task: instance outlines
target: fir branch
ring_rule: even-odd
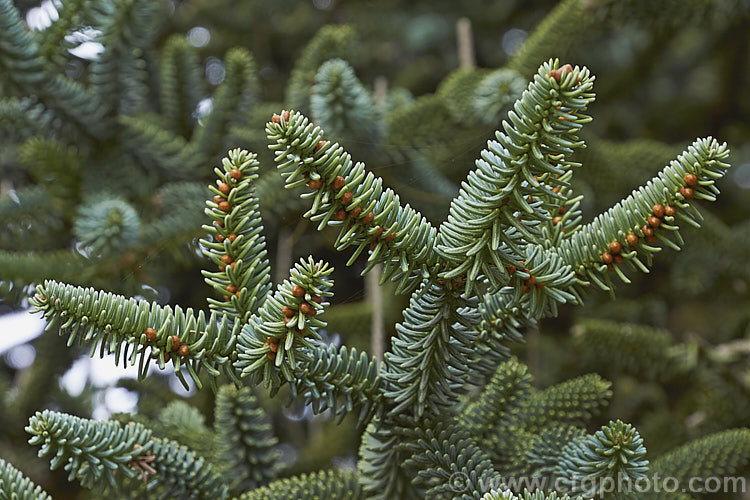
[[[511,342],[524,342],[523,331],[536,325],[536,321],[530,318],[520,310],[516,301],[516,291],[510,287],[506,287],[495,293],[488,293],[483,296],[478,306],[480,321],[476,328],[477,334],[471,365],[474,372],[484,378],[490,376],[500,365],[508,359],[509,351],[507,344]]]
[[[328,264],[321,261],[316,263],[311,256],[307,260],[303,259],[290,270],[290,279],[278,285],[277,290],[273,295],[269,295],[258,311],[251,315],[240,331],[237,347],[237,359],[234,364],[235,368],[241,372],[243,377],[249,376],[251,385],[255,385],[262,381],[266,387],[270,387],[273,394],[278,390],[283,382],[291,382],[296,379],[295,372],[298,362],[310,360],[310,350],[314,345],[308,337],[319,340],[320,336],[317,330],[326,324],[316,316],[329,304],[323,300],[333,294],[327,290],[333,285],[329,277],[333,270]]]
[[[77,337],[80,344],[91,343],[90,356],[94,356],[99,346],[99,356],[114,353],[116,365],[122,357],[123,365],[139,363],[139,378],[144,378],[154,357],[162,370],[171,359],[177,377],[187,386],[184,376],[186,371],[198,387],[203,387],[198,375],[203,368],[213,376],[218,376],[221,368],[230,378],[236,379],[232,365],[236,338],[235,333],[226,316],[213,313],[208,317],[201,311],[196,315],[191,308],[184,310],[179,307],[162,306],[143,300],[138,301],[103,291],[60,284],[53,281],[47,281],[37,287],[37,293],[31,300],[35,312],[42,312],[48,323],[47,330],[59,323],[61,334],[68,334],[68,345],[72,345]],[[212,376],[211,383],[216,383]]]
[[[36,136],[23,143],[19,149],[19,161],[36,183],[45,186],[54,197],[63,200],[62,209],[70,214],[72,207],[77,205],[80,198],[80,194],[83,171],[84,159],[81,152],[77,147],[68,145],[58,140]]]
[[[505,421],[509,416],[510,412],[529,396],[532,378],[526,366],[522,364],[514,357],[498,365],[495,373],[477,400],[466,407],[458,417],[461,427],[467,430],[472,437],[479,442],[484,442],[493,431],[497,423]]]
[[[301,114],[285,111],[275,116],[266,128],[269,139],[275,143],[268,147],[275,151],[277,165],[286,179],[287,188],[308,184],[313,191],[301,196],[312,198],[312,208],[304,215],[315,221],[320,221],[319,230],[328,225],[341,228],[334,244],[339,251],[351,246],[357,247],[348,262],[349,266],[366,248],[370,248],[368,264],[362,274],[368,273],[377,263],[384,263],[381,283],[390,278],[398,283],[397,292],[409,292],[419,286],[423,276],[435,266],[434,244],[436,231],[422,215],[410,207],[400,205],[398,196],[390,189],[383,188],[381,179],[366,171],[363,162],[353,163],[349,154],[339,145],[323,140],[323,131]]]
[[[93,27],[102,33],[95,39],[104,46],[104,50],[90,66],[90,80],[93,89],[103,103],[102,111],[110,116],[121,114],[130,115],[145,111],[149,91],[148,86],[149,76],[145,58],[159,32],[158,26],[163,17],[164,4],[147,0],[120,0],[113,2],[97,3],[92,10]]]
[[[41,445],[39,456],[51,456],[50,468],[54,470],[64,465],[69,481],[78,480],[85,488],[94,488],[105,491],[117,486],[117,472],[127,478],[135,478],[138,473],[137,468],[131,464],[136,462],[139,456],[151,453],[155,443],[151,438],[151,432],[140,424],[132,423],[123,427],[118,422],[97,422],[45,409],[31,417],[25,431],[31,435],[29,442],[33,446]]]
[[[227,482],[232,492],[243,492],[266,484],[275,478],[283,468],[283,464],[280,460],[281,453],[277,448],[278,440],[273,436],[271,423],[267,414],[259,404],[249,388],[238,389],[230,384],[220,387],[216,400],[214,428],[216,429],[216,446],[223,476],[231,479]]]
[[[53,470],[64,464],[69,474],[68,481],[79,480],[84,487],[105,491],[112,489],[116,491],[123,487],[137,489],[145,487],[147,491],[157,494],[157,498],[166,499],[185,496],[189,497],[227,499],[228,492],[221,478],[206,461],[187,448],[173,441],[151,437],[152,432],[140,424],[132,423],[123,426],[114,421],[99,422],[46,410],[36,413],[30,420],[26,430],[32,436],[29,441],[33,445],[41,445],[39,456],[52,456],[50,465]]]
[[[227,146],[224,142],[232,126],[242,126],[255,106],[258,98],[259,84],[257,78],[257,69],[252,55],[245,48],[234,48],[227,52],[225,59],[226,75],[224,81],[217,87],[212,98],[210,113],[201,119],[191,141],[202,161],[208,161],[221,152]]]
[[[454,71],[445,77],[434,94],[441,99],[451,115],[453,122],[469,125],[477,118],[481,119],[482,111],[478,114],[473,113],[475,93],[479,85],[491,70],[480,68],[462,68]],[[525,88],[527,82],[523,81],[521,91]],[[513,101],[518,97],[514,96]],[[494,121],[490,122],[494,125]]]
[[[359,409],[358,425],[361,426],[370,420],[373,415],[381,409],[381,379],[378,374],[378,361],[363,352],[359,353],[353,347],[350,351],[345,347],[314,345],[309,353],[310,361],[299,364],[295,371],[295,378],[290,385],[291,396],[304,396],[305,403],[312,406],[313,413],[318,414],[330,409],[338,418],[338,422],[355,409]]]
[[[556,477],[561,478],[561,485],[571,493],[593,495],[615,499],[632,500],[641,497],[630,491],[611,492],[608,488],[612,480],[620,484],[625,481],[636,485],[638,480],[646,478],[648,460],[645,459],[646,451],[641,436],[635,428],[618,420],[609,422],[593,435],[579,438],[572,441],[563,449],[555,473]],[[582,487],[581,478],[586,478],[586,486]]]
[[[698,199],[713,201],[718,193],[715,183],[729,166],[725,161],[729,153],[726,144],[720,144],[712,138],[698,139],[681,155],[649,182],[590,223],[582,227],[569,238],[564,239],[555,250],[578,275],[578,283],[570,290],[580,296],[583,286],[592,282],[604,290],[613,290],[611,270],[625,283],[630,283],[624,270],[641,270],[647,273],[654,253],[660,251],[662,245],[678,250],[683,241],[678,231],[677,221],[681,221],[696,226],[701,217],[692,201]],[[668,237],[671,232],[675,241]]]
[[[576,324],[572,329],[574,349],[579,355],[584,366],[599,370],[611,370],[616,373],[621,372],[647,379],[666,380],[678,374],[684,374],[688,367],[684,358],[685,345],[675,344],[670,331],[643,325],[626,324],[603,320],[585,319]]]
[[[555,54],[559,57],[563,57],[574,47],[576,42],[579,43],[592,33],[597,31],[597,26],[602,24],[593,11],[597,4],[590,4],[584,0],[566,0],[557,4],[554,8],[524,41],[517,54],[509,62],[506,67],[520,73],[525,76],[532,74],[539,61],[544,60]]]
[[[40,134],[53,135],[50,130],[50,125],[54,118],[54,114],[47,109],[43,104],[39,103],[36,97],[27,97],[21,98],[9,97],[0,99],[0,131],[7,140],[14,140],[21,141]]]
[[[211,236],[212,242],[204,238],[200,241],[204,255],[219,268],[219,272],[203,271],[206,283],[225,298],[223,302],[209,297],[208,302],[212,310],[224,313],[241,325],[263,304],[271,289],[270,271],[257,198],[254,192],[254,184],[258,177],[258,162],[255,155],[244,150],[234,149],[222,160],[222,168],[214,169],[218,179],[215,186],[209,187],[216,196],[207,202],[206,212],[212,220],[212,226],[204,225],[203,229]]]
[[[412,483],[412,478],[402,466],[404,461],[409,455],[404,446],[403,428],[390,425],[384,425],[379,417],[375,417],[368,425],[362,437],[359,453],[358,469],[360,483],[368,498],[383,500],[397,499],[411,500],[423,497]]]
[[[130,150],[149,168],[156,168],[171,178],[185,179],[197,177],[203,167],[203,159],[198,155],[194,145],[188,142],[182,137],[153,123],[147,117],[137,116],[118,116],[117,121],[122,128],[124,145]]]
[[[46,82],[43,92],[44,96],[44,103],[67,123],[75,125],[77,129],[83,131],[93,137],[101,139],[111,131],[112,123],[105,115],[106,107],[101,95],[77,81],[62,75],[57,75]]]
[[[495,290],[508,278],[504,267],[517,264],[520,239],[533,244],[541,242],[539,224],[551,219],[550,209],[558,208],[538,199],[539,195],[560,198],[552,189],[568,185],[558,177],[577,164],[566,159],[583,144],[576,136],[582,125],[591,119],[582,113],[593,99],[591,92],[593,80],[587,69],[571,68],[569,64],[559,68],[558,61],[549,61],[541,66],[527,89],[509,114],[510,122],[503,122],[504,132],[497,131],[495,141],[490,141],[477,162],[477,170],[470,173],[458,196],[451,204],[449,219],[439,227],[437,253],[450,264],[442,276],[448,279],[466,274],[467,293],[473,289],[480,275],[488,278]]]
[[[320,66],[316,75],[310,99],[310,112],[313,119],[324,129],[346,142],[346,137],[374,142],[379,134],[375,103],[373,98],[356,77],[354,71],[347,62],[341,59],[331,59]]]
[[[26,92],[29,85],[32,89],[42,84],[46,75],[43,66],[43,60],[39,52],[39,45],[21,17],[20,13],[11,0],[0,0],[0,67],[1,83],[0,88],[8,86],[14,93]]]
[[[0,458],[0,498],[11,500],[52,500],[52,497],[44,491],[41,487],[36,485],[20,471],[7,462]]]
[[[495,125],[500,122],[514,102],[521,96],[526,87],[526,81],[521,74],[511,69],[501,68],[483,75],[480,81],[476,84],[467,107],[473,110],[472,116],[489,125]]]
[[[318,69],[326,60],[338,57],[348,60],[356,45],[356,36],[352,27],[345,25],[329,25],[322,27],[304,49],[292,70],[287,87],[285,101],[290,108],[304,110],[308,109],[311,91]]]
[[[452,405],[467,381],[468,364],[476,334],[475,328],[480,320],[476,310],[476,299],[467,299],[448,282],[443,286],[425,284],[423,289],[413,295],[408,309],[404,310],[404,321],[396,326],[397,336],[392,339],[392,352],[386,353],[382,376],[386,382],[384,394],[392,408],[388,413],[390,419],[403,413],[419,418],[427,416],[435,418]]]
[[[185,138],[189,138],[194,128],[197,106],[207,95],[202,67],[197,52],[183,35],[173,35],[166,42],[161,55],[160,74],[161,78],[160,101],[163,116],[169,129],[173,132]]]
[[[549,387],[542,391],[535,393],[514,408],[511,414],[511,419],[530,432],[537,432],[550,422],[582,426],[605,406],[612,395],[611,383],[594,374],[589,374]]]
[[[425,498],[441,498],[446,495],[458,500],[481,499],[485,488],[497,475],[490,460],[469,434],[454,425],[444,425],[434,429],[415,429],[415,452],[403,465],[419,470],[414,482],[426,489]]]
[[[58,250],[38,252],[30,252],[26,251],[10,252],[0,250],[0,267],[3,271],[3,279],[18,284],[28,284],[41,281],[45,276],[67,282],[78,283],[84,282],[89,274],[90,261],[79,253],[67,250]]]
[[[742,469],[750,462],[750,429],[732,429],[710,435],[690,442],[654,459],[649,469],[651,473],[658,473],[660,477],[672,477],[677,479],[682,486],[686,485],[690,478],[699,477],[705,478],[717,476],[729,476]]]
[[[121,252],[123,248],[127,248],[135,246],[139,238],[140,220],[137,213],[133,207],[123,199],[115,197],[96,196],[81,207],[80,207],[74,225],[73,231],[77,239],[84,248],[94,256],[110,256]]]
[[[38,42],[40,55],[46,63],[51,65],[57,70],[62,70],[69,60],[66,56],[69,50],[74,48],[74,44],[65,38],[79,27],[84,24],[85,0],[66,0],[56,4],[57,18],[51,25],[40,31],[35,31],[34,35]]]
[[[271,483],[266,486],[246,493],[240,496],[237,500],[264,500],[270,498],[306,500],[316,500],[320,499],[333,500],[364,500],[365,496],[355,474],[351,471],[331,470],[326,470],[278,480]]]

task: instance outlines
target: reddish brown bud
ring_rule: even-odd
[[[315,316],[317,313],[314,307],[308,303],[304,302],[300,304],[300,311],[304,314],[310,316]]]
[[[180,340],[178,336],[171,336],[172,350],[176,350],[179,348],[180,344]]]
[[[231,206],[228,201],[223,201],[218,204],[218,208],[223,211],[225,212],[229,212],[231,210]]]
[[[347,191],[341,196],[340,201],[343,205],[347,205],[351,203],[353,198],[353,194],[349,191]]]
[[[323,184],[322,180],[318,179],[316,180],[311,180],[308,184],[310,188],[316,190],[321,188]]]
[[[236,293],[237,289],[234,285],[231,284],[226,287],[226,291],[232,294]]]
[[[694,191],[692,188],[688,187],[681,187],[679,191],[683,196],[685,198],[688,200],[692,200],[694,195]]]
[[[284,120],[287,121],[288,121],[290,117],[290,113],[288,110],[284,110],[282,114]]]
[[[516,266],[511,265],[506,268],[509,274],[513,274],[515,273],[517,269]]]
[[[233,233],[232,233],[230,234],[229,234],[227,238],[228,238],[230,242],[234,242],[237,237],[237,235]]]
[[[601,257],[603,262],[607,264],[610,264],[613,260],[613,256],[612,254],[608,252],[604,252]]]
[[[698,180],[697,176],[695,174],[689,173],[684,175],[683,179],[686,185],[692,187],[696,185]]]
[[[156,332],[154,328],[149,327],[144,330],[146,337],[149,342],[153,342],[156,338]]]
[[[215,195],[213,198],[214,202],[217,203],[217,204],[223,202],[221,201],[226,201],[226,197],[225,199],[224,197],[219,195]]]
[[[659,226],[661,222],[659,218],[655,216],[649,216],[647,220],[648,224],[654,228]]]
[[[370,224],[374,219],[374,213],[371,211],[363,217],[361,221],[364,224]]]
[[[631,233],[626,236],[626,240],[629,246],[631,247],[635,247],[640,239],[633,233]]]
[[[190,353],[189,346],[186,344],[181,344],[177,350],[177,354],[180,356],[186,356]]]
[[[318,304],[322,303],[322,297],[317,295],[315,295],[311,297],[311,299],[312,301],[318,303]]]
[[[240,170],[235,168],[230,171],[230,177],[235,180],[237,180],[241,179],[243,175],[241,171]]]
[[[552,219],[553,226],[554,225],[556,225],[562,221],[562,217],[558,216],[557,216]]]
[[[615,255],[614,258],[614,262],[617,264],[622,264],[624,261],[624,257],[623,259],[622,255]]]
[[[281,118],[280,115],[274,113],[271,119],[272,122],[277,124],[281,122]]]
[[[568,208],[567,206],[560,206],[558,211],[560,215],[564,215],[567,212]]]
[[[381,226],[377,226],[377,230],[375,232],[372,236],[374,238],[379,238],[383,232],[383,228]]]
[[[228,255],[223,255],[220,260],[225,264],[229,264],[233,262],[233,258]]]
[[[290,318],[294,316],[297,312],[295,310],[288,306],[283,306],[282,310],[282,314],[286,317]]]
[[[294,297],[301,298],[305,296],[306,290],[302,287],[298,285],[295,285],[292,290],[292,293]]]
[[[665,213],[665,209],[663,205],[659,204],[655,204],[652,208],[652,212],[656,217],[660,218],[664,217]]]
[[[336,176],[332,182],[331,185],[332,188],[337,191],[341,189],[345,184],[346,182],[343,176]]]
[[[268,352],[266,355],[268,359],[273,360],[275,360],[276,357],[276,353],[274,352]]]
[[[349,212],[349,216],[353,218],[357,218],[362,212],[362,208],[358,205],[357,205],[350,211]]]
[[[318,142],[314,149],[314,153],[318,151],[326,145],[327,141],[322,140]]]
[[[670,205],[666,205],[664,209],[666,217],[667,216],[673,216],[676,214],[676,210],[674,207]]]
[[[336,213],[334,217],[336,221],[344,221],[347,217],[347,213],[345,210],[341,209],[336,212]]]
[[[609,244],[610,253],[611,252],[614,254],[619,254],[622,248],[622,246],[618,241],[614,241]]]
[[[393,232],[391,232],[386,236],[385,241],[388,243],[392,242],[394,239],[396,234],[394,230]]]
[[[214,235],[214,239],[215,241],[220,243],[224,241],[225,237],[222,234],[218,233]]]
[[[529,286],[531,286],[535,285],[536,281],[536,277],[535,276],[531,276],[526,280],[526,284]]]
[[[642,228],[642,231],[646,237],[653,236],[654,236],[654,232],[653,228],[649,227],[648,225],[644,225]]]
[[[658,243],[657,242],[658,240],[656,236],[654,235],[650,235],[645,238],[647,243],[652,244]]]
[[[220,183],[218,189],[222,194],[227,195],[228,195],[231,190],[231,187],[226,183],[222,183],[224,182]]]

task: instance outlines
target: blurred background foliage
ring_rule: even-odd
[[[0,39],[13,41],[12,7],[31,30],[39,60],[26,59],[30,46],[0,50],[4,73],[0,79],[0,315],[26,310],[32,285],[47,277],[201,309],[206,292],[199,272],[203,264],[197,244],[212,167],[230,146],[258,151],[263,169],[258,188],[267,237],[279,250],[272,258],[275,272],[283,276],[294,258],[311,253],[335,263],[336,297],[327,318],[329,340],[368,350],[374,313],[390,335],[404,303],[384,288],[384,308],[376,314],[362,278],[363,259],[346,268],[345,259],[303,221],[297,193],[284,192],[272,168],[263,126],[274,111],[293,108],[309,114],[359,159],[436,224],[447,216],[449,201],[520,89],[542,61],[552,58],[589,67],[597,79],[593,121],[583,132],[588,148],[580,153],[574,187],[585,196],[583,216],[589,220],[656,173],[697,137],[711,135],[730,144],[733,166],[717,203],[707,206],[704,228],[685,230],[686,248],[680,253],[665,251],[648,277],[637,275],[613,303],[605,293],[592,293],[584,308],[565,308],[512,350],[529,366],[540,388],[595,370],[613,382],[613,402],[593,427],[618,417],[637,426],[650,453],[661,453],[691,439],[750,422],[750,221],[750,2],[746,0],[564,0],[430,2],[318,0],[309,1],[197,0],[161,2],[31,1],[0,2]],[[108,414],[106,394],[123,396],[90,380],[77,391],[60,381],[83,352],[66,348],[54,331],[8,350],[0,358],[0,456],[16,464],[56,498],[84,498],[58,471],[52,473],[25,443],[24,423],[34,411],[48,407],[84,416]],[[359,438],[350,418],[337,428],[331,420],[257,391],[281,443],[284,475],[355,463]],[[147,383],[121,380],[140,416],[156,420],[169,400],[188,400],[212,424],[213,393],[187,393],[165,377],[152,376]],[[22,334],[6,320],[2,337]]]

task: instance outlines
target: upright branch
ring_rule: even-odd
[[[206,212],[212,219],[212,225],[202,227],[213,239],[201,239],[204,255],[218,267],[218,272],[203,270],[206,281],[224,300],[208,299],[209,307],[218,312],[224,313],[238,323],[244,324],[265,300],[271,289],[270,270],[258,202],[254,192],[254,184],[258,177],[258,162],[255,155],[235,148],[222,160],[222,169],[215,169],[218,179],[215,186],[210,187],[214,194],[213,199],[208,201]]]
[[[312,205],[305,216],[319,222],[319,231],[327,225],[340,228],[334,243],[338,251],[353,246],[355,250],[347,264],[351,265],[364,250],[369,249],[368,264],[363,273],[368,273],[377,263],[384,263],[381,284],[388,278],[398,282],[397,292],[410,292],[417,288],[424,277],[433,272],[437,262],[435,251],[436,229],[418,212],[408,205],[401,206],[398,195],[388,188],[383,188],[383,180],[366,171],[364,163],[353,163],[350,155],[338,144],[325,140],[323,131],[302,114],[285,111],[268,122],[266,129],[278,167],[285,179],[287,189],[307,184],[311,191],[301,196],[312,199]]]
[[[553,212],[559,211],[560,189],[569,187],[569,177],[563,175],[576,164],[568,159],[574,150],[583,146],[578,136],[579,129],[591,119],[583,113],[594,97],[591,91],[594,79],[586,68],[558,67],[558,61],[549,61],[541,66],[526,90],[509,113],[509,121],[503,122],[504,132],[498,131],[477,162],[477,169],[471,172],[451,206],[448,218],[439,228],[437,252],[448,263],[441,276],[448,279],[466,274],[466,292],[472,292],[483,276],[489,279],[493,289],[497,289],[508,280],[507,266],[518,265],[524,243],[542,243],[541,224],[553,219]]]

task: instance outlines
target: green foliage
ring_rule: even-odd
[[[225,59],[226,73],[224,81],[215,90],[211,103],[211,112],[200,120],[201,125],[195,129],[193,141],[200,159],[204,162],[219,154],[227,146],[224,141],[231,127],[244,125],[246,113],[254,109],[258,96],[257,70],[252,55],[244,49],[236,48],[227,53]],[[235,113],[235,110],[249,110],[242,113]]]
[[[203,271],[207,284],[224,297],[223,302],[209,297],[208,302],[211,309],[226,315],[243,325],[265,300],[271,289],[269,262],[266,257],[265,238],[261,232],[263,228],[254,186],[257,179],[258,162],[255,155],[235,148],[222,163],[223,169],[214,169],[219,178],[216,186],[211,186],[211,191],[215,193],[214,201],[208,201],[206,210],[212,220],[212,225],[202,227],[211,236],[212,240],[201,239],[204,255],[219,268],[219,272]]]
[[[263,380],[265,387],[270,387],[272,394],[278,390],[283,382],[293,382],[296,378],[294,373],[298,360],[307,361],[311,360],[309,351],[313,346],[312,339],[321,339],[318,330],[326,324],[317,317],[328,304],[324,299],[333,295],[328,290],[333,283],[328,277],[333,270],[327,263],[314,261],[310,256],[306,262],[303,258],[290,272],[290,278],[278,286],[274,294],[268,296],[257,313],[253,314],[242,327],[237,344],[237,360],[234,364],[236,369],[241,371],[243,377],[248,377],[252,386]]]
[[[621,372],[645,378],[665,380],[685,371],[685,352],[681,345],[675,346],[670,331],[639,325],[629,325],[603,320],[589,319],[577,323],[573,333],[573,341],[575,348],[580,354],[582,363],[586,366],[597,370]]]
[[[278,480],[266,486],[246,493],[240,496],[239,500],[259,500],[269,498],[293,498],[301,500],[329,499],[334,500],[353,500],[364,499],[365,497],[354,473],[350,471],[338,471],[329,470]]]
[[[236,340],[236,336],[226,317],[213,313],[208,317],[201,311],[195,314],[191,308],[184,310],[178,306],[174,308],[92,289],[65,285],[49,280],[44,285],[38,285],[36,294],[31,301],[36,311],[41,311],[48,322],[48,330],[57,323],[62,333],[68,334],[68,345],[72,345],[77,337],[81,344],[90,343],[90,356],[95,356],[98,346],[100,357],[114,352],[116,365],[122,358],[123,364],[134,366],[138,362],[139,376],[144,378],[154,357],[161,370],[171,360],[175,372],[185,385],[185,370],[199,388],[202,384],[198,374],[202,368],[214,376],[220,375],[219,367],[229,376],[235,376],[230,363]],[[149,328],[154,330],[152,341],[149,337]]]
[[[275,478],[282,469],[281,454],[276,448],[278,441],[272,433],[272,427],[265,412],[259,405],[251,390],[247,388],[237,389],[231,385],[221,386],[217,395],[215,414],[216,442],[219,449],[219,459],[224,477],[229,478],[229,486],[232,491],[247,491],[266,484]]]
[[[47,500],[52,498],[40,487],[36,485],[20,471],[2,459],[0,457],[0,499],[5,500]]]
[[[400,205],[398,195],[388,188],[383,188],[383,180],[366,171],[363,162],[353,163],[350,155],[336,143],[324,140],[323,131],[301,114],[284,112],[278,121],[269,122],[266,129],[270,140],[277,143],[268,147],[275,151],[277,165],[285,179],[287,188],[313,183],[314,191],[304,194],[304,198],[312,198],[312,208],[304,215],[314,221],[319,221],[319,231],[327,225],[341,228],[334,244],[338,250],[357,246],[347,264],[352,263],[367,247],[371,247],[367,266],[362,274],[369,272],[377,263],[384,263],[381,283],[390,278],[398,283],[397,292],[413,291],[419,284],[424,271],[435,262],[434,244],[436,231],[421,214],[410,207]],[[347,226],[346,219],[351,217],[353,224]]]
[[[446,279],[466,274],[466,292],[471,292],[480,274],[487,277],[495,289],[507,277],[506,266],[517,265],[521,257],[520,238],[532,243],[539,241],[540,225],[551,220],[549,202],[543,198],[560,199],[553,189],[568,186],[558,178],[575,164],[567,159],[573,151],[584,144],[577,139],[577,132],[590,118],[582,113],[593,99],[591,92],[592,79],[586,69],[559,70],[557,61],[542,65],[509,117],[512,123],[504,122],[505,133],[497,132],[497,141],[491,141],[477,162],[477,169],[470,174],[464,188],[452,203],[448,220],[440,226],[438,251],[440,256],[452,264],[452,270],[443,274]],[[563,72],[556,78],[550,76],[553,71]]]
[[[342,142],[347,142],[347,138],[373,141],[374,136],[378,135],[375,104],[372,97],[356,77],[353,70],[346,61],[339,59],[332,59],[322,64],[317,72],[310,99],[310,112],[315,122],[335,136],[342,137]]]
[[[43,79],[43,62],[39,52],[39,46],[26,28],[19,14],[11,0],[3,0],[0,4],[0,68],[2,68],[2,76],[0,80],[0,89],[13,92],[21,89],[26,85],[39,85]]]
[[[447,494],[464,492],[460,495],[450,495],[454,498],[464,499],[481,498],[482,486],[488,484],[497,475],[488,457],[470,436],[456,427],[448,426],[441,429],[419,432],[414,445],[419,451],[409,458],[404,464],[408,467],[416,467],[419,471],[415,482],[425,488],[425,498],[439,498]]]
[[[521,81],[542,60],[583,40],[600,18],[587,15],[599,6],[582,0],[561,2],[505,68],[452,72],[434,95],[412,101],[404,89],[392,91],[387,102],[377,106],[347,61],[328,58],[350,54],[354,31],[342,26],[323,28],[301,57],[289,81],[285,103],[313,114],[316,124],[298,112],[280,112],[265,128],[286,188],[311,188],[301,197],[312,204],[305,216],[339,229],[335,249],[356,248],[348,261],[367,272],[384,263],[383,281],[394,280],[397,293],[413,293],[380,370],[376,358],[345,346],[327,345],[319,314],[329,306],[332,267],[322,261],[303,259],[273,294],[260,208],[274,230],[287,224],[284,215],[298,206],[279,193],[280,182],[260,175],[256,155],[233,149],[221,165],[206,212],[212,222],[199,246],[212,265],[204,280],[225,300],[209,299],[211,315],[47,280],[31,302],[70,344],[78,340],[139,368],[142,377],[154,358],[162,369],[170,360],[184,384],[184,371],[201,387],[200,370],[252,386],[263,382],[273,395],[288,382],[289,393],[316,412],[341,418],[356,412],[364,428],[358,473],[330,471],[273,482],[242,498],[414,498],[455,493],[448,477],[457,471],[468,476],[466,498],[480,498],[489,479],[501,474],[584,474],[606,477],[623,470],[637,478],[645,471],[645,451],[636,428],[617,420],[591,436],[583,429],[611,398],[610,383],[593,373],[537,391],[506,344],[523,340],[523,331],[556,314],[561,304],[580,304],[588,284],[611,291],[613,274],[628,282],[627,269],[649,270],[653,254],[665,247],[679,249],[678,221],[696,225],[701,218],[691,201],[716,198],[714,183],[726,170],[727,146],[701,138],[650,182],[588,225],[581,226],[583,199],[573,188],[572,169],[584,155],[578,131],[591,119],[583,113],[594,98],[589,70],[549,61],[541,66],[524,93]],[[37,136],[22,147],[21,163],[41,189],[17,189],[17,199],[0,203],[0,217],[30,216],[35,201],[50,213],[69,194],[77,203],[122,182],[122,202],[138,208],[139,238],[107,220],[97,208],[72,206],[45,225],[57,249],[69,247],[70,235],[54,238],[75,227],[93,260],[68,250],[47,254],[0,253],[0,270],[11,266],[12,287],[44,277],[85,284],[92,276],[118,283],[131,273],[157,286],[168,274],[152,278],[140,270],[141,262],[164,263],[163,251],[187,250],[195,253],[196,206],[202,185],[171,181],[202,176],[200,168],[236,138],[263,147],[259,123],[269,105],[260,103],[255,61],[242,47],[225,52],[226,77],[210,99],[212,110],[200,117],[196,106],[208,95],[200,75],[200,53],[183,39],[171,38],[160,52],[162,4],[123,0],[79,14],[65,8],[59,24],[44,35],[29,34],[12,4],[0,2],[7,30],[0,37],[2,69],[29,61],[28,86],[2,76],[0,114],[23,127],[17,137]],[[177,402],[160,411],[151,440],[130,439],[128,432],[152,435],[140,424],[97,423],[49,412],[31,418],[32,441],[87,486],[145,487],[151,497],[225,497],[268,482],[280,471],[271,425],[248,389],[222,388],[217,399],[214,441],[201,413]],[[586,350],[610,349],[595,360],[639,374],[656,362],[661,367],[648,377],[665,377],[697,367],[682,365],[690,343],[657,353],[670,340],[661,330],[650,345],[647,331],[605,336],[602,331],[622,330],[616,325],[583,323]],[[452,197],[465,159],[516,98],[508,119],[488,145],[452,203],[448,220],[438,227],[384,185],[389,182],[411,200],[427,199],[430,189]],[[62,76],[66,54],[52,49],[64,32],[91,22],[106,50],[77,77]],[[707,457],[708,467],[739,466],[746,459],[722,456],[725,438],[697,442],[691,452]],[[343,141],[358,135],[354,148],[372,168],[410,164],[381,180],[329,139],[318,124]],[[414,22],[413,47],[431,39],[430,21]],[[744,429],[734,437],[736,457],[744,457]],[[410,175],[429,175],[427,186],[411,187]],[[620,178],[632,184],[633,176],[617,157]],[[664,457],[663,470],[682,460],[677,452]],[[524,499],[560,498],[554,493],[526,493]],[[722,364],[720,353],[708,350],[706,364]],[[66,165],[73,166],[70,182],[57,182]],[[522,498],[509,492],[493,492],[485,498]],[[49,61],[35,81],[34,60]],[[261,75],[273,75],[274,67],[260,61]],[[26,183],[25,173],[13,173],[13,182]],[[615,153],[604,151],[602,163],[611,162]],[[499,6],[480,10],[496,17]],[[305,238],[305,254],[317,241]],[[218,454],[204,452],[220,442]],[[167,281],[174,292],[182,283]]]
[[[139,236],[140,221],[136,210],[124,200],[113,197],[101,196],[88,202],[82,206],[75,222],[74,233],[82,246],[88,251],[95,255],[110,255],[116,252],[122,247],[134,246]]]
[[[645,459],[646,449],[643,444],[643,440],[635,428],[618,420],[603,427],[593,435],[578,438],[570,442],[562,451],[562,459],[556,469],[556,476],[563,478],[563,484],[573,493],[595,494],[599,496],[624,499],[637,498],[633,492],[616,492],[610,495],[602,479],[607,478],[612,481],[629,482],[629,484],[637,484],[638,480],[646,478],[648,460]],[[593,490],[587,491],[581,490],[581,483],[574,480],[584,478],[596,485]]]
[[[655,459],[650,466],[650,471],[664,477],[674,477],[682,484],[686,484],[691,477],[703,477],[726,476],[731,475],[740,470],[750,461],[750,431],[746,429],[733,429],[710,435],[683,445]]]
[[[285,100],[288,106],[293,109],[308,109],[311,92],[318,69],[326,60],[337,57],[347,59],[355,44],[355,31],[349,26],[343,25],[337,26],[332,25],[323,27],[307,45],[300,55],[295,66],[292,71],[287,87]]]

